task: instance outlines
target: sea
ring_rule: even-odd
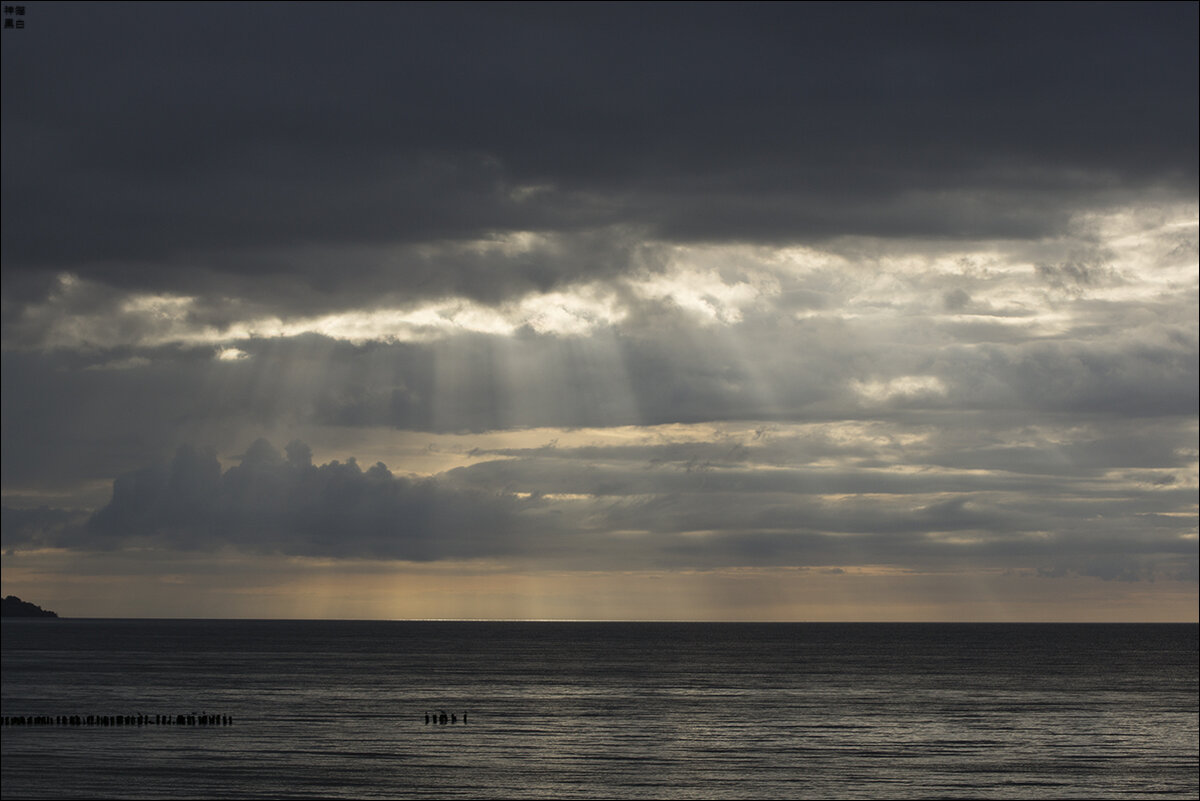
[[[6,619],[2,623],[2,748],[0,792],[4,798],[763,799],[1196,798],[1200,786],[1197,625],[488,622]],[[85,716],[121,716],[122,725],[12,724],[13,719]],[[179,714],[219,722],[178,726]]]

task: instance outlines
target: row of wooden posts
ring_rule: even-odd
[[[158,715],[60,715],[38,716],[2,716],[2,726],[161,726],[228,726],[233,724],[233,718],[227,715],[201,714]]]
[[[57,715],[35,716],[2,716],[2,726],[168,726],[228,726],[234,723],[231,715],[193,714],[170,715]],[[425,713],[425,724],[454,724],[459,722],[459,715],[439,710],[433,713]],[[461,722],[466,725],[468,717],[465,711],[461,717]]]
[[[459,719],[457,714],[452,713],[448,715],[443,709],[437,712],[429,713],[425,712],[425,724],[438,724],[443,725],[448,723],[453,724],[458,723]],[[461,722],[467,724],[467,713],[463,712]]]

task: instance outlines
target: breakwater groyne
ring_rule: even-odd
[[[233,719],[230,715],[199,713],[167,715],[158,714],[152,715],[143,714],[125,715],[82,715],[2,716],[3,727],[16,726],[89,726],[93,727],[136,726],[228,726],[233,724]]]

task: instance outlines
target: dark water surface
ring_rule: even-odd
[[[1190,798],[1199,789],[1197,625],[754,624],[36,620],[3,621],[3,715],[214,713],[234,716],[232,727],[3,727],[1,795],[5,798],[316,798]],[[424,714],[441,709],[470,716],[468,724],[426,725]]]

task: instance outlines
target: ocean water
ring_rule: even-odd
[[[4,620],[2,630],[3,715],[231,714],[231,726],[4,726],[0,791],[4,798],[1022,798],[1195,798],[1199,787],[1197,626],[1193,625],[754,624],[65,620]],[[455,724],[426,724],[425,714],[442,710],[460,716]]]

